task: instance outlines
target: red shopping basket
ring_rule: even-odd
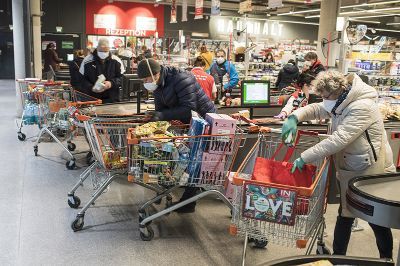
[[[271,158],[266,158],[260,157],[256,158],[252,176],[252,180],[258,181],[264,183],[274,184],[295,187],[303,187],[308,188],[312,186],[314,178],[316,174],[317,168],[315,165],[305,164],[301,171],[297,169],[294,173],[290,172],[294,164],[289,162],[295,150],[296,146],[299,142],[301,135],[306,135],[315,134],[309,132],[299,131],[297,135],[293,147],[288,147],[285,155],[282,161],[277,161],[276,158],[279,153],[285,144],[281,143],[274,153]]]

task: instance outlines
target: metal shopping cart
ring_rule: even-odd
[[[127,134],[129,128],[133,128],[143,123],[143,116],[138,115],[130,118],[100,118],[80,117],[79,119],[83,122],[90,148],[95,160],[80,176],[79,180],[68,194],[68,205],[72,208],[78,208],[81,203],[80,198],[74,194],[76,191],[90,175],[92,184],[95,191],[92,195],[90,199],[78,213],[75,220],[72,222],[71,226],[74,231],[78,231],[82,229],[84,225],[84,215],[87,210],[97,199],[102,193],[106,191],[111,183],[119,176],[127,174]]]
[[[17,134],[19,140],[23,142],[26,138],[26,134],[22,132],[23,125],[38,125],[40,129],[44,122],[43,118],[44,114],[39,103],[39,97],[45,90],[45,86],[47,83],[47,81],[43,81],[39,79],[28,78],[26,79],[17,79],[18,85],[19,85],[21,105],[23,109],[21,120],[17,124],[18,129]]]
[[[233,207],[233,214],[230,229],[231,234],[246,237],[243,250],[242,266],[245,262],[246,250],[249,240],[254,242],[256,247],[264,247],[270,242],[280,245],[306,248],[308,243],[306,254],[310,254],[317,241],[317,253],[326,254],[330,252],[325,246],[323,239],[325,224],[324,216],[326,204],[328,164],[327,158],[321,158],[315,165],[317,170],[310,187],[296,187],[279,184],[251,181],[255,169],[256,159],[261,158],[269,159],[275,157],[278,161],[282,161],[288,148],[293,150],[293,158],[298,158],[303,151],[318,143],[324,137],[315,133],[308,133],[299,131],[299,142],[293,147],[287,147],[281,144],[280,130],[272,130],[268,133],[261,133],[257,141],[233,177],[234,190]],[[290,159],[286,157],[284,161]]]
[[[243,137],[241,129],[237,128],[235,134],[190,136],[190,132],[184,130],[176,132],[175,136],[147,137],[137,137],[134,129],[130,129],[128,135],[128,155],[129,171],[128,180],[134,182],[141,184],[150,184],[157,185],[165,189],[163,192],[145,203],[139,210],[140,235],[142,240],[149,241],[154,237],[154,232],[150,225],[152,221],[177,209],[206,196],[212,194],[217,195],[230,209],[232,205],[223,193],[226,184],[226,180],[237,152],[242,143]],[[203,188],[202,192],[191,198],[183,201],[171,206],[172,200],[170,193],[181,186],[186,186]],[[148,214],[148,207],[164,197],[166,197],[167,203],[166,209],[151,215]]]

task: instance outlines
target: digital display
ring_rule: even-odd
[[[258,80],[256,81],[243,81],[242,84],[242,105],[266,105],[270,104],[270,85],[269,81],[266,81]]]

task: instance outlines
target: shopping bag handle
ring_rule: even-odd
[[[288,162],[292,156],[295,150],[297,144],[298,144],[301,137],[302,136],[318,136],[318,132],[310,131],[298,130],[296,136],[293,146],[289,147],[288,148],[286,153],[283,159],[283,162]],[[270,159],[275,160],[276,157],[282,148],[285,144],[282,142],[281,142]]]

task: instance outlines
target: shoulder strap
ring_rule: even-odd
[[[371,147],[373,154],[375,162],[377,161],[377,156],[376,152],[372,143],[369,135],[368,130],[365,130],[366,137],[368,142]]]

